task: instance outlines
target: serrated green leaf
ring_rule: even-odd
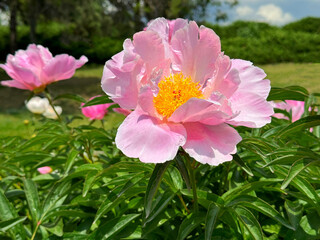
[[[221,213],[221,208],[214,203],[211,203],[209,206],[206,217],[205,237],[205,240],[211,240],[213,231],[215,229],[219,216]]]
[[[145,196],[145,204],[144,202],[145,210],[145,217],[148,218],[150,213],[152,209],[152,202],[153,198],[157,191],[160,184],[162,178],[171,161],[169,161],[161,164],[157,164],[154,169],[148,183],[147,190]]]
[[[245,227],[253,238],[253,239],[258,240],[263,240],[263,235],[261,227],[259,223],[252,213],[247,209],[246,208],[241,206],[237,206],[234,210],[240,220],[240,221]]]

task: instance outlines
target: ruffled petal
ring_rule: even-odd
[[[176,31],[172,38],[171,42],[174,55],[175,63],[173,66],[174,70],[178,71],[182,71],[184,75],[189,76],[196,82],[203,84],[207,79],[211,78],[215,69],[214,64],[221,51],[220,39],[211,29],[201,26],[200,30],[195,22],[190,22],[188,26],[183,28]]]
[[[216,97],[215,101],[209,101],[204,99],[194,98],[189,99],[188,101],[176,109],[174,113],[172,114],[168,120],[174,122],[199,122],[204,123],[210,125],[217,125],[222,123],[231,118],[233,114],[230,107],[227,101],[223,96],[218,96],[220,97]]]
[[[137,106],[138,98],[138,90],[140,86],[141,70],[142,72],[143,62],[140,58],[139,55],[133,52],[133,48],[131,40],[127,39],[124,43],[124,50],[112,57],[112,59],[106,62],[103,73],[101,85],[105,93],[110,96],[113,101],[119,104],[122,108],[129,109],[133,109]]]
[[[149,116],[138,110],[134,110],[124,121],[118,129],[117,135],[115,140],[118,148],[128,157],[139,158],[142,162],[149,163],[162,163],[171,160],[175,157],[180,146],[184,145],[186,140],[186,133],[184,127],[178,124],[174,124],[164,123],[155,118]]]
[[[263,98],[258,95],[253,93],[243,92],[239,92],[237,91],[230,100],[232,109],[239,112],[237,116],[231,120],[227,121],[227,123],[237,126],[244,126],[254,128],[259,128],[271,122],[271,117],[274,113],[272,105]]]
[[[165,53],[164,46],[160,37],[158,33],[150,31],[144,31],[134,34],[133,39],[134,52],[138,54],[144,62],[146,67],[146,73],[147,77],[151,75],[152,70],[157,67],[160,63],[164,62],[165,58]]]
[[[216,166],[224,162],[233,160],[232,154],[236,153],[236,146],[241,140],[240,136],[236,130],[226,124],[222,124],[214,126],[211,126],[198,123],[188,123],[183,125],[185,126],[187,133],[187,142],[183,147],[186,152],[197,161],[202,163]]]
[[[74,75],[76,67],[76,62],[75,58],[66,54],[56,55],[51,61],[50,60],[47,64],[42,70],[41,75],[41,79],[47,84],[51,83],[55,81],[62,80],[70,78]]]
[[[232,67],[230,68],[238,70],[241,81],[239,87],[238,91],[242,91],[255,93],[265,99],[266,99],[269,93],[271,88],[270,84],[270,80],[264,79],[266,76],[265,72],[260,68],[258,67],[253,66],[251,62],[243,60],[237,59],[233,59],[232,62]]]
[[[228,122],[229,123],[238,126],[245,126],[249,127],[258,128],[263,126],[271,122],[271,117],[274,113],[272,105],[268,102],[266,100],[270,90],[270,81],[263,78],[267,75],[258,67],[253,66],[251,62],[246,61],[237,59],[238,60],[232,60],[232,64],[231,69],[236,69],[239,73],[240,81],[241,81],[239,86],[235,93],[229,98],[233,111],[239,112],[238,116]]]

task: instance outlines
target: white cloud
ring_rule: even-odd
[[[258,8],[257,10],[251,7],[247,6],[240,6],[236,8],[237,19],[255,21],[266,22],[275,25],[282,25],[294,20],[293,16],[289,13],[285,13],[280,7],[273,4],[266,4],[268,5],[263,5]],[[256,0],[252,0],[250,1],[254,1]]]
[[[240,17],[245,17],[245,18],[253,14],[254,13],[254,9],[250,8],[252,7],[246,6],[240,6],[236,8],[236,12],[239,17],[242,18]]]
[[[267,4],[269,5],[264,5],[260,7],[259,8],[257,14],[262,17],[262,19],[272,24],[280,25],[285,24],[289,22],[294,20],[293,16],[289,13],[284,13],[281,8],[273,4]]]

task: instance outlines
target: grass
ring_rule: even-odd
[[[0,136],[12,136],[19,135],[27,138],[33,134],[34,128],[38,126],[39,122],[35,124],[32,114],[25,109],[24,105],[24,101],[29,94],[28,92],[11,88],[0,88]],[[313,63],[307,64],[285,63],[277,64],[263,65],[259,66],[267,73],[267,78],[271,80],[271,85],[279,87],[294,85],[299,85],[304,87],[311,92],[320,92],[320,64]],[[103,93],[101,89],[100,82],[103,70],[103,65],[88,65],[78,70],[72,79],[56,83],[51,86],[52,92],[57,94],[68,93],[76,93],[86,98]],[[114,113],[110,113],[105,118],[104,126],[108,129],[118,124],[123,120],[123,116]],[[65,107],[61,101],[64,111],[63,115],[74,114],[81,116],[79,108],[79,103],[67,101]],[[76,120],[71,124],[74,126],[85,124],[89,124],[89,120],[85,118],[82,120]],[[101,122],[95,122],[94,126],[101,127]],[[30,124],[25,124],[24,120],[28,120]],[[7,108],[1,109],[2,106],[7,106]]]
[[[313,93],[320,92],[320,63],[305,63],[301,64],[297,63],[282,63],[278,64],[263,65],[261,66],[267,74],[267,78],[271,80],[271,86],[282,87],[293,85],[298,85],[306,88],[308,91]]]

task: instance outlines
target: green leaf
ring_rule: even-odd
[[[3,192],[0,189],[0,219],[3,221],[11,220],[12,219],[17,218],[19,217],[15,209],[14,208],[5,196]],[[22,224],[20,223],[18,223],[10,229],[10,231],[12,234],[14,239],[19,239],[23,240],[26,239],[25,232],[25,231]]]
[[[140,173],[136,175],[135,175],[120,189],[119,193],[115,195],[115,198],[112,198],[111,193],[100,206],[96,214],[93,224],[95,224],[101,216],[105,214],[119,204],[130,197],[137,195],[141,192],[137,191],[134,191],[130,194],[130,190],[141,180],[145,178],[144,173]]]
[[[221,208],[214,203],[211,203],[209,206],[206,217],[205,237],[205,240],[211,240],[213,231],[215,229],[219,216],[221,213]]]
[[[300,86],[289,86],[287,87],[282,88],[276,87],[272,87],[267,100],[269,101],[280,100],[295,100],[304,101],[306,97],[310,96],[309,95],[309,91],[304,88]]]
[[[68,174],[71,168],[75,161],[77,156],[78,156],[79,153],[80,152],[74,149],[73,149],[69,152],[68,156],[65,166],[65,170],[66,168],[64,175],[65,173],[65,177]]]
[[[192,213],[185,218],[181,224],[179,228],[178,237],[177,235],[177,240],[182,240],[186,238],[195,228],[205,221],[205,213],[201,212],[197,212],[199,213]]]
[[[241,206],[237,206],[234,210],[240,220],[240,221],[245,227],[253,238],[253,239],[258,240],[263,240],[263,235],[261,227],[259,223],[252,213],[247,209]]]
[[[290,222],[292,226],[293,226],[295,230],[297,230],[299,226],[303,212],[303,207],[298,201],[294,202],[287,200],[286,200],[284,205]]]
[[[219,196],[213,193],[207,192],[209,191],[197,190],[198,200],[199,204],[208,209],[210,205],[213,201],[214,202],[218,205],[224,205],[224,200]],[[180,192],[184,195],[192,199],[193,199],[193,195],[191,191],[186,189],[182,189]]]
[[[294,229],[281,215],[281,214],[270,205],[268,203],[257,197],[246,195],[241,195],[236,197],[233,201],[229,202],[226,206],[230,207],[235,206],[245,206],[254,209],[263,214],[277,221],[287,228],[294,230]]]
[[[185,182],[188,189],[190,190],[191,188],[191,184],[190,177],[188,173],[187,166],[186,168],[185,163],[182,158],[180,154],[177,154],[177,155],[174,160],[175,160],[180,173],[182,176]]]
[[[283,182],[281,186],[281,189],[284,190],[296,176],[306,168],[311,165],[311,164],[316,163],[319,161],[318,159],[313,161],[312,160],[308,160],[300,159],[293,163],[293,164],[290,168],[288,174]]]
[[[85,103],[87,101],[84,98],[79,95],[75,94],[63,94],[56,96],[54,99],[54,101],[60,99],[69,99],[74,100],[81,103]]]
[[[307,197],[308,197],[315,206],[320,203],[320,200],[318,195],[313,187],[308,181],[303,178],[299,177],[301,176],[297,176],[291,180],[291,184]],[[282,176],[282,177],[286,177],[287,175],[285,168],[278,166],[277,165],[276,173]]]
[[[234,154],[233,157],[233,161],[239,165],[248,175],[253,176],[253,174],[251,170],[244,161],[240,158],[238,154]]]
[[[28,217],[24,216],[26,217],[19,217],[4,221],[1,221],[0,224],[0,231],[4,232],[12,228],[18,224],[24,221]]]
[[[109,103],[113,103],[113,101],[112,100],[107,97],[109,96],[101,96],[97,97],[85,103],[85,105],[81,107],[85,107],[95,105]]]
[[[284,137],[290,134],[296,133],[308,128],[311,128],[320,125],[320,115],[316,115],[314,116],[308,116],[300,119],[292,123],[285,128],[279,131],[277,135],[278,138]]]
[[[134,220],[141,215],[139,214],[129,214],[119,217],[115,218],[103,224],[94,232],[89,236],[88,240],[105,239],[112,239],[112,237],[118,233],[127,226]]]
[[[97,177],[97,171],[89,171],[87,175],[86,176],[83,188],[82,195],[84,197],[85,197],[92,186],[94,182]]]
[[[30,179],[24,179],[26,178],[23,179],[24,185],[24,189],[30,212],[32,219],[34,227],[37,225],[41,215],[40,203],[37,189],[35,183]]]
[[[168,205],[175,195],[175,193],[173,193],[170,191],[166,191],[161,197],[161,198],[157,204],[154,207],[149,216],[144,222],[143,226],[144,226],[149,222],[150,222],[154,219],[165,210]]]
[[[64,228],[63,220],[61,219],[52,227],[46,227],[47,230],[52,233],[56,235],[57,236],[62,237],[63,235],[63,226]]]
[[[239,196],[249,192],[254,191],[263,187],[269,185],[282,181],[281,179],[270,179],[266,180],[261,180],[257,182],[253,182],[243,185],[241,185],[230,190],[223,194],[222,197],[226,202],[228,202]]]
[[[156,164],[156,165],[149,180],[146,193],[145,196],[145,204],[144,202],[145,210],[145,217],[148,218],[152,208],[152,202],[153,198],[157,191],[160,184],[162,178],[171,161],[166,162],[161,164]]]

